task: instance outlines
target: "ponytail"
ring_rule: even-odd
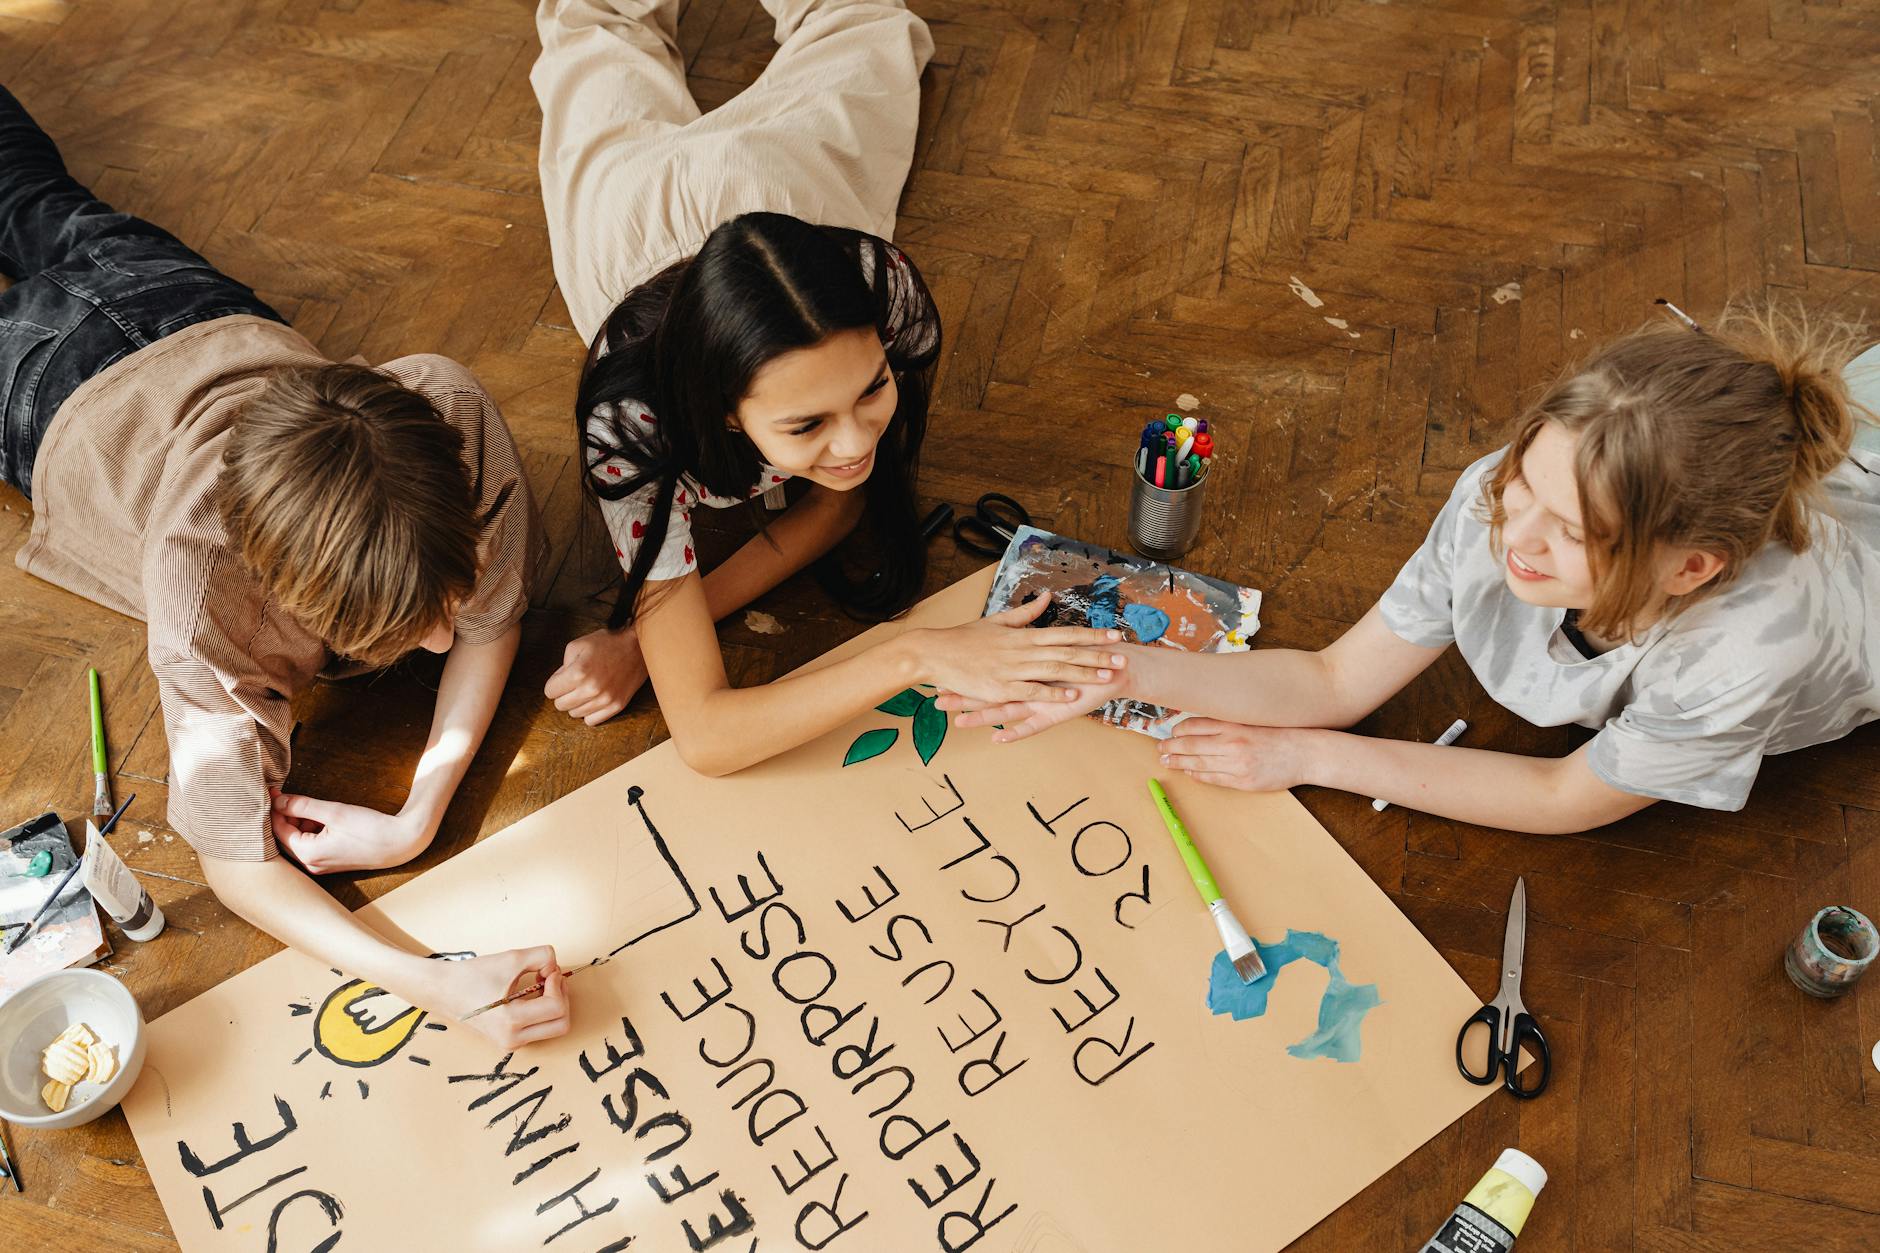
[[[1855,435],[1856,416],[1842,371],[1858,350],[1862,336],[1859,327],[1840,320],[1812,320],[1799,307],[1769,304],[1728,308],[1714,334],[1749,360],[1774,371],[1781,395],[1775,440],[1789,448],[1792,460],[1785,489],[1771,514],[1770,537],[1799,552],[1809,545],[1811,512],[1817,506],[1821,482],[1847,458]]]

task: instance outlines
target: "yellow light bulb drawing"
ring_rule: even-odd
[[[316,1049],[328,1059],[352,1067],[373,1067],[388,1059],[407,1043],[426,1015],[424,1011],[374,985],[354,979],[330,993],[316,1015],[314,1038]]]

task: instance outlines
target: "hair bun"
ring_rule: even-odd
[[[1856,416],[1842,372],[1864,344],[1863,328],[1840,318],[1813,318],[1794,304],[1735,305],[1726,310],[1714,334],[1754,361],[1765,363],[1778,374],[1794,423],[1795,464],[1789,498],[1799,504],[1848,456],[1855,432]]]

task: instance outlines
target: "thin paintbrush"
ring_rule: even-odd
[[[10,1179],[17,1193],[23,1193],[23,1184],[19,1176],[17,1167],[13,1162],[8,1151],[5,1134],[5,1122],[0,1120],[0,1172]]]
[[[1244,983],[1250,983],[1266,975],[1266,969],[1247,930],[1239,921],[1225,901],[1209,870],[1172,806],[1159,780],[1150,779],[1149,790],[1198,891],[1208,907],[1229,959]]]
[[[540,981],[480,1007],[463,1016],[460,1022],[466,1022],[484,1013],[512,1002],[539,992],[545,987],[545,981]],[[563,971],[564,976],[568,977],[607,963],[613,958],[609,955],[604,957],[596,957],[583,966]]]
[[[96,669],[88,669],[88,678],[94,777],[94,816],[103,817],[112,814],[114,809],[107,761],[101,707],[100,679]]]
[[[81,855],[46,899],[37,913],[9,939],[2,951],[10,955],[20,947],[50,910],[83,865],[83,859]],[[117,809],[96,833],[100,837],[108,834],[135,797],[134,792]]]

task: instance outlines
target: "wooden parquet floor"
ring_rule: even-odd
[[[1130,433],[1188,392],[1227,433],[1204,540],[1187,564],[1265,588],[1267,644],[1320,645],[1361,614],[1416,545],[1459,468],[1499,443],[1504,420],[1583,347],[1649,317],[1654,296],[1697,310],[1771,290],[1846,313],[1877,305],[1880,4],[1785,0],[915,0],[938,41],[899,238],[929,275],[949,334],[922,493],[956,502],[1001,489],[1058,530],[1121,544]],[[510,696],[437,844],[412,871],[340,880],[335,893],[360,904],[641,750],[664,733],[649,700],[597,732],[571,725],[538,695],[567,638],[598,617],[607,564],[581,517],[569,412],[581,350],[554,285],[536,180],[532,7],[523,0],[0,0],[0,77],[36,112],[101,196],[160,222],[261,292],[334,357],[437,351],[466,360],[499,399],[519,436],[554,535],[557,574],[527,626]],[[1554,1040],[1554,1090],[1533,1105],[1492,1098],[1302,1238],[1301,1250],[1415,1248],[1503,1146],[1519,1142],[1552,1172],[1523,1250],[1880,1249],[1880,1077],[1865,1056],[1880,1034],[1880,979],[1836,1004],[1805,1000],[1780,974],[1779,951],[1817,905],[1840,900],[1880,912],[1880,727],[1836,745],[1769,762],[1748,810],[1721,815],[1663,805],[1605,831],[1564,839],[1501,834],[1312,791],[1303,800],[1479,991],[1493,989],[1504,907],[1517,874],[1530,885],[1527,997]],[[81,813],[89,799],[81,679],[88,661],[104,670],[118,794],[139,793],[119,843],[173,918],[165,944],[117,963],[153,1017],[274,949],[215,903],[188,848],[162,825],[166,754],[140,626],[26,578],[0,567],[0,814]],[[12,1137],[30,1191],[0,1198],[4,1248],[153,1249],[174,1247],[121,1115],[74,1132]],[[412,663],[374,681],[320,688],[304,702],[298,785],[395,807],[426,723],[435,668]],[[1527,727],[1492,705],[1452,655],[1366,725],[1379,734],[1426,737],[1460,714],[1481,744],[1549,754],[1568,750],[1567,733]],[[752,81],[770,52],[770,23],[754,0],[693,0],[681,26],[696,96],[709,108]],[[723,631],[735,681],[763,681],[855,631],[800,582],[761,602],[787,629],[762,636],[734,618]],[[18,546],[27,507],[5,495],[0,547]],[[975,564],[936,545],[933,588]]]

